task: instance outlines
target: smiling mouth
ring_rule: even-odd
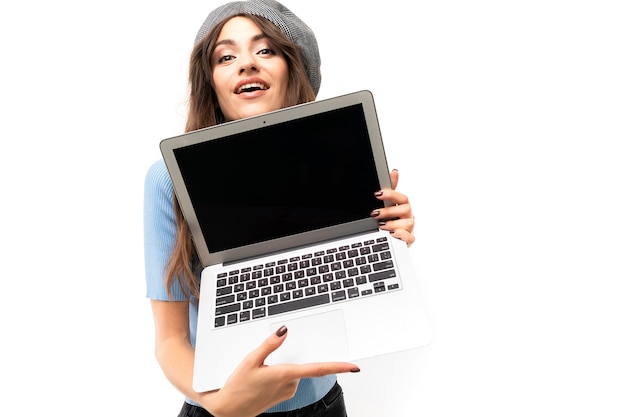
[[[251,92],[262,90],[268,90],[269,88],[268,86],[260,83],[250,83],[248,84],[243,85],[236,90],[236,94],[246,93]]]

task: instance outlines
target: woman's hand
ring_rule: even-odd
[[[395,205],[379,209],[373,211],[371,216],[379,221],[379,229],[390,231],[392,236],[402,240],[409,246],[416,240],[413,234],[414,222],[414,216],[412,212],[408,197],[401,193],[395,191],[398,183],[399,175],[398,171],[394,169],[390,174],[392,185],[392,190],[387,189],[379,191],[374,195],[380,200],[389,201]]]
[[[332,374],[348,372],[360,372],[359,368],[354,364],[339,362],[312,363],[300,365],[290,364],[284,364],[268,366],[264,364],[266,358],[282,344],[286,337],[287,329],[284,325],[274,334],[264,341],[262,345],[246,356],[221,389],[212,395],[209,411],[217,417],[251,417],[259,415],[269,408],[294,396],[300,379],[311,377],[319,377]]]

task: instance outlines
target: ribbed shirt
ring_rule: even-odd
[[[173,204],[173,186],[163,160],[159,160],[149,168],[145,179],[144,198],[144,241],[146,284],[146,293],[148,298],[156,300],[173,301],[188,301],[182,288],[176,282],[171,288],[171,297],[168,297],[164,280],[165,267],[175,243],[176,230],[175,215]],[[271,408],[266,412],[274,412],[289,411],[304,407],[321,399],[332,387],[336,381],[335,374],[320,378],[302,379],[299,384],[297,391],[294,397]],[[189,300],[189,316],[191,345],[195,347],[196,339],[198,309],[196,300]],[[187,398],[186,401],[194,405],[198,405]]]

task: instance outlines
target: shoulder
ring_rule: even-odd
[[[174,219],[173,206],[173,186],[165,164],[163,160],[158,160],[149,167],[145,176],[144,193],[144,215],[148,218],[154,217],[156,221],[163,216],[169,219]]]
[[[172,183],[164,161],[161,159],[152,164],[148,169],[145,179],[145,185],[146,189],[151,188],[172,189]]]

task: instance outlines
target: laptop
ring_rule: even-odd
[[[357,360],[421,347],[430,343],[431,337],[410,255],[405,243],[380,230],[370,213],[385,204],[374,197],[375,191],[392,186],[372,94],[368,90],[353,93],[300,105],[199,130],[163,140],[160,147],[180,205],[188,223],[202,267],[193,381],[193,388],[200,392],[220,388],[242,359],[282,325],[287,325],[288,333],[283,345],[267,358],[267,364]]]

